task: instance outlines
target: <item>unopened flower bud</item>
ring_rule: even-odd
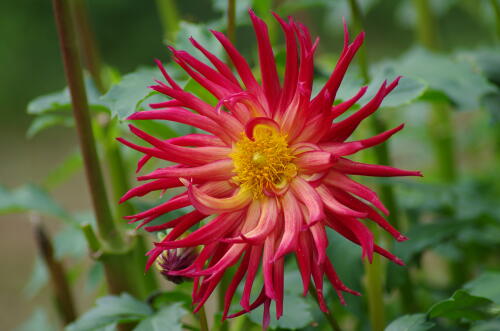
[[[195,248],[190,247],[186,248],[169,249],[164,251],[158,258],[156,262],[156,266],[162,275],[168,280],[176,284],[178,284],[191,279],[186,277],[175,275],[170,274],[171,271],[176,271],[184,269],[188,267],[193,263],[196,258],[198,254]]]

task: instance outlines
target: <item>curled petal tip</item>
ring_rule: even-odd
[[[397,264],[401,266],[405,266],[405,262],[399,258],[397,257],[395,257],[393,261]]]
[[[396,239],[399,243],[400,242],[408,240],[409,238],[403,235],[399,235]]]

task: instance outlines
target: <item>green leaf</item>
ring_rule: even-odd
[[[151,315],[153,312],[149,306],[143,302],[138,300],[126,293],[119,296],[108,296],[97,299],[96,306],[81,316],[78,320],[71,324],[65,329],[68,331],[91,331],[106,327],[118,323],[132,322],[141,320]]]
[[[57,327],[49,321],[48,315],[44,308],[37,308],[25,322],[14,330],[17,331],[52,331],[57,329]]]
[[[445,317],[453,319],[458,319],[463,318],[471,320],[478,320],[487,318],[488,314],[484,310],[484,308],[490,305],[491,301],[485,298],[472,295],[464,290],[459,290],[454,293],[452,297],[437,303],[430,308],[428,312],[429,317],[433,318],[438,317]]]
[[[176,285],[175,289],[167,292],[163,292],[160,294],[154,297],[153,303],[151,304],[155,309],[160,309],[166,306],[169,306],[173,304],[182,304],[186,309],[190,309],[192,305],[192,298],[189,292],[193,284],[185,282],[186,283]]]
[[[418,79],[403,76],[400,80],[397,87],[382,101],[382,106],[389,107],[396,107],[408,104],[422,96],[427,88],[427,84],[424,82]],[[383,64],[376,66],[376,69],[372,72],[373,78],[368,90],[365,95],[360,101],[360,104],[365,104],[374,96],[382,84],[386,80],[389,82],[393,81],[399,74],[391,64]]]
[[[87,294],[95,290],[102,282],[104,278],[104,268],[102,262],[96,261],[90,268],[88,271],[87,277],[85,285],[84,290]]]
[[[29,184],[10,190],[0,185],[0,214],[31,211],[35,211],[46,214],[58,217],[71,223],[72,221],[70,217],[66,211],[58,205],[46,191],[38,186],[30,184]]]
[[[74,226],[66,225],[54,238],[54,247],[55,255],[56,259],[61,259],[65,257],[69,257],[77,259],[83,258],[87,253],[87,243],[80,228]]]
[[[44,180],[42,186],[49,190],[53,189],[65,181],[71,176],[81,169],[83,165],[83,162],[81,154],[79,151],[75,151],[66,157],[61,164],[60,164],[47,175]]]
[[[180,303],[176,303],[169,306],[162,308],[149,317],[141,321],[133,331],[183,331],[181,320],[182,317],[187,314],[187,312]]]
[[[45,130],[54,126],[58,126],[58,125],[66,127],[70,127],[74,126],[74,119],[66,114],[50,113],[48,114],[42,114],[34,119],[31,124],[27,131],[27,138],[33,138],[37,134]]]
[[[405,261],[409,262],[410,259],[424,250],[441,243],[449,238],[453,237],[461,228],[466,222],[448,221],[437,221],[436,223],[422,224],[418,224],[412,227],[406,234],[411,240],[399,243],[395,243],[394,253]]]
[[[486,80],[484,76],[473,70],[472,66],[466,62],[461,62],[446,55],[433,53],[419,48],[416,48],[411,50],[400,59],[395,65],[395,69],[398,74],[412,78],[422,80],[428,84],[430,89],[444,93],[460,109],[476,109],[480,107],[480,103],[482,96],[495,90],[494,86]]]
[[[472,327],[468,330],[471,331],[496,331],[500,330],[500,318],[496,318],[496,319],[488,321],[482,322],[478,322],[474,323]]]
[[[276,316],[275,305],[271,305],[270,313],[271,315],[270,328],[272,329],[281,328],[294,330],[302,328],[313,322],[312,308],[304,297],[285,292],[284,299],[283,316],[278,320],[274,317]],[[254,322],[258,324],[262,324],[263,311],[263,307],[261,306],[250,313],[249,314],[249,318]]]
[[[33,100],[28,104],[27,111],[29,114],[38,115],[56,111],[66,111],[71,109],[71,100],[68,88],[66,86],[63,90],[38,97]],[[103,111],[107,110],[106,106],[100,99],[100,94],[90,78],[91,77],[85,77],[85,84],[89,106],[92,109]]]
[[[160,79],[161,73],[158,69],[149,67],[142,67],[137,70],[124,76],[118,84],[112,86],[110,89],[101,99],[109,108],[113,116],[117,116],[121,120],[126,118],[137,110],[142,101],[146,99],[153,92],[147,87],[154,84],[154,79]]]
[[[180,26],[179,32],[177,33],[177,37],[174,44],[176,49],[184,50],[192,54],[200,54],[200,52],[193,46],[189,40],[190,37],[192,37],[207,49],[214,54],[219,57],[223,57],[223,49],[217,40],[210,32],[208,28],[205,24],[197,24],[185,21],[181,21],[179,26]],[[199,56],[199,60],[209,63],[204,56]]]
[[[202,100],[214,106],[217,104],[218,100],[207,90],[197,82],[193,79],[189,79],[184,87],[185,91],[190,92]]]
[[[412,315],[405,315],[398,318],[390,323],[385,329],[385,331],[425,331],[431,329],[435,323],[428,321],[425,314],[414,314]]]
[[[472,295],[486,298],[494,302],[495,304],[500,305],[500,272],[486,272],[481,275],[480,276],[464,285],[464,289],[465,289]]]
[[[28,281],[23,290],[23,294],[28,298],[32,298],[48,283],[49,277],[47,268],[42,258],[37,255],[35,259],[33,268],[30,279]]]
[[[487,77],[491,81],[500,87],[500,58],[498,55],[500,51],[500,48],[496,47],[488,48],[481,48],[476,50],[463,52],[464,53],[458,53],[458,57],[470,62],[470,63]]]

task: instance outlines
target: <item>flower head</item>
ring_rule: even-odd
[[[181,88],[168,74],[158,60],[158,65],[166,80],[150,88],[171,98],[164,102],[152,104],[153,110],[138,112],[130,116],[129,120],[163,120],[184,123],[206,131],[166,140],[160,140],[131,125],[131,132],[152,146],[144,147],[120,138],[124,144],[145,154],[139,162],[139,170],[151,157],[176,163],[137,178],[151,181],[132,189],[123,197],[122,201],[154,191],[186,186],[186,190],[152,209],[127,217],[132,222],[140,221],[140,228],[163,214],[192,205],[195,210],[162,225],[145,227],[149,231],[172,229],[149,253],[149,266],[165,251],[178,248],[200,247],[200,254],[184,269],[167,272],[171,276],[194,277],[193,300],[198,311],[212,293],[227,269],[237,264],[236,270],[225,296],[224,318],[234,317],[264,304],[264,326],[269,322],[269,305],[275,300],[277,319],[283,314],[284,264],[285,255],[295,255],[302,277],[304,293],[308,291],[312,278],[322,309],[327,309],[322,296],[324,275],[329,279],[343,303],[342,292],[360,295],[343,285],[326,253],[328,242],[326,232],[327,226],[362,247],[363,256],[371,260],[374,251],[401,265],[398,258],[374,243],[373,235],[364,223],[374,222],[400,241],[405,239],[376,209],[388,215],[387,210],[373,191],[352,179],[350,175],[375,176],[415,176],[420,172],[402,170],[386,166],[360,163],[349,160],[347,156],[381,143],[401,129],[403,125],[364,140],[346,141],[361,122],[377,110],[385,96],[397,86],[399,78],[390,83],[384,82],[374,97],[358,110],[341,120],[337,119],[359,101],[368,88],[364,87],[352,98],[334,105],[335,96],[348,66],[365,38],[363,32],[350,44],[346,28],[344,47],[333,73],[319,93],[312,98],[313,58],[319,39],[313,42],[306,27],[290,18],[286,21],[275,15],[285,34],[287,54],[284,80],[280,82],[265,22],[249,11],[257,37],[262,84],[258,83],[245,59],[221,32],[211,31],[225,49],[239,76],[235,76],[229,66],[191,38],[191,42],[214,66],[207,65],[186,52],[170,47],[175,61],[196,81],[219,100],[218,105],[211,105]],[[244,281],[241,303],[242,311],[232,315],[227,314],[237,286]],[[249,302],[254,280],[261,267],[264,283],[256,300]],[[194,224],[201,224],[198,229],[179,240]]]

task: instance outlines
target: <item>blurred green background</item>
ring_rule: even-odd
[[[76,149],[75,129],[59,127],[41,132],[29,140],[25,135],[32,119],[26,112],[28,102],[38,96],[62,89],[65,85],[50,1],[19,0],[0,2],[0,108],[2,116],[0,123],[1,140],[0,184],[12,189],[27,182],[39,183],[49,171]],[[170,58],[163,40],[163,30],[155,1],[87,0],[91,22],[104,61],[123,75],[141,66],[151,66],[155,57],[166,61]],[[36,254],[31,227],[26,214],[0,215],[0,330],[10,330],[28,317],[36,304],[51,305],[49,292],[45,289],[31,301],[25,292],[25,284],[31,276],[33,261]],[[445,55],[496,44],[494,16],[489,1],[467,0],[431,1],[438,20],[439,39]],[[409,1],[370,0],[360,2],[366,15],[366,47],[370,63],[398,57],[416,45],[414,24],[416,16]],[[467,173],[488,176],[484,171],[491,171],[497,158],[493,155],[494,133],[491,124],[494,118],[483,109],[468,109],[453,116],[457,134],[457,162],[460,169]],[[281,16],[291,14],[307,25],[321,40],[317,57],[328,63],[335,59],[342,46],[341,18],[345,15],[349,21],[347,1],[336,0],[322,1],[281,1],[272,3],[270,8],[282,8]],[[382,116],[392,122],[407,121],[409,128],[395,138],[392,144],[394,160],[397,166],[423,170],[427,181],[440,181],[433,177],[434,162],[427,142],[421,140],[425,135],[425,105],[388,109]],[[225,1],[198,0],[194,1],[175,1],[181,19],[206,27],[220,26],[224,19],[222,8]],[[83,176],[80,172],[54,191],[54,197],[69,210],[84,210],[90,207]],[[238,27],[237,47],[249,57],[255,57],[254,38],[248,24]],[[77,294],[79,312],[92,303],[92,297]],[[243,13],[252,1],[239,1],[239,10]],[[49,219],[52,233],[58,228],[57,222]],[[443,281],[437,273],[435,282]]]

